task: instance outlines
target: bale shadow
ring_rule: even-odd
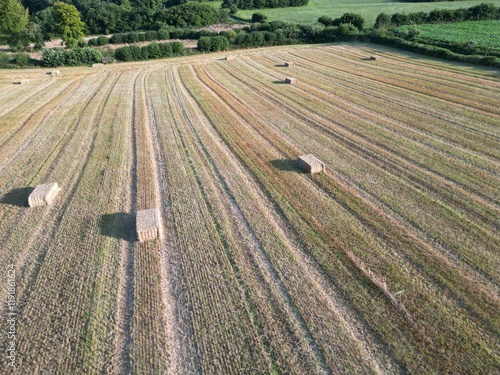
[[[121,240],[131,241],[135,241],[136,237],[135,215],[129,213],[119,212],[117,213],[107,214],[101,215],[99,222],[100,233],[105,236],[110,237]]]
[[[303,173],[297,166],[296,162],[295,160],[287,159],[277,159],[271,161],[270,164],[274,167],[281,171]]]
[[[280,84],[285,84],[287,83],[283,80],[276,80],[272,82],[274,83],[272,84],[277,84],[282,85]]]
[[[14,189],[8,192],[0,201],[0,203],[11,205],[19,207],[28,207],[28,199],[29,195],[33,192],[34,188],[32,187],[26,187]]]
[[[286,67],[286,65],[284,64],[276,64],[275,67]]]

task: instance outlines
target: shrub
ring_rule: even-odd
[[[252,23],[262,23],[266,21],[268,17],[265,14],[261,13],[253,13],[252,18]]]
[[[354,13],[344,13],[340,18],[341,25],[342,24],[351,24],[361,31],[363,27],[364,23],[364,19],[361,15]]]
[[[389,26],[391,22],[391,17],[387,14],[385,13],[381,13],[377,16],[374,27],[376,29],[384,28]]]
[[[326,16],[322,16],[318,18],[318,22],[322,24],[326,27],[327,26],[332,26],[333,24],[333,19],[330,17]]]
[[[56,67],[63,66],[65,61],[64,54],[64,50],[56,49],[58,50],[52,49],[44,49],[42,53],[42,61],[45,66],[50,67]]]
[[[201,52],[208,52],[223,51],[229,49],[229,42],[227,38],[223,36],[219,36],[211,37],[204,36],[199,39],[197,47]]]
[[[6,68],[8,66],[9,62],[9,58],[7,54],[3,52],[0,52],[0,68]]]
[[[117,60],[124,61],[132,61],[132,53],[131,55],[130,47],[126,46],[125,47],[121,47],[116,49],[115,52],[115,57]]]
[[[180,56],[184,55],[185,51],[183,43],[179,42],[173,42],[172,45],[172,51],[174,56]]]
[[[26,53],[19,53],[15,55],[14,60],[17,65],[23,67],[27,66],[29,62],[29,55]]]
[[[114,34],[110,39],[110,43],[113,44],[119,44],[123,43],[123,35],[125,35],[120,33],[118,34]]]
[[[147,31],[145,34],[147,42],[148,41],[153,41],[158,39],[158,32],[153,30],[154,31]]]
[[[168,40],[170,37],[169,31],[165,29],[160,29],[157,36],[158,40]]]
[[[109,43],[109,39],[105,36],[99,36],[96,41],[97,41],[97,45],[100,46],[107,45]]]
[[[98,45],[97,40],[97,38],[91,38],[93,39],[89,39],[87,43],[89,47],[90,46],[96,46]]]
[[[159,45],[162,57],[171,57],[173,54],[172,47],[171,43],[161,43]]]
[[[162,54],[162,52],[160,48],[158,43],[154,42],[151,43],[151,44],[147,46],[148,52],[148,58],[150,58],[154,59],[163,57]]]

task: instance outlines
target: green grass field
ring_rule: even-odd
[[[500,21],[477,21],[473,22],[464,22],[448,24],[432,24],[418,25],[417,29],[421,32],[420,36],[427,39],[431,40],[452,42],[461,43],[475,42],[480,48],[487,48],[500,49],[500,35],[497,30],[500,30]],[[399,28],[402,30],[408,29],[409,26],[403,26]]]
[[[268,15],[270,21],[277,20],[291,21],[304,24],[312,23],[316,22],[319,17],[325,15],[332,17],[340,17],[343,13],[352,12],[361,14],[365,19],[365,27],[373,27],[376,18],[378,14],[384,12],[390,14],[401,12],[409,13],[421,11],[428,12],[434,9],[446,9],[466,8],[484,3],[484,0],[474,1],[461,1],[445,2],[423,3],[405,3],[387,0],[310,0],[309,5],[305,7],[298,7],[269,9],[238,11],[237,16],[243,19],[249,19],[256,12],[261,12]],[[496,6],[500,6],[500,0],[491,0],[486,3],[492,3]]]

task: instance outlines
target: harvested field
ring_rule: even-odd
[[[58,79],[31,71],[0,71],[0,266],[15,268],[16,327],[16,373],[250,374],[494,373],[499,366],[500,304],[499,206],[500,166],[500,78],[485,70],[428,59],[372,45],[278,47],[240,52],[231,64],[220,64],[223,54],[111,65],[103,69],[61,68]],[[64,190],[53,205],[31,210],[26,204],[34,186],[55,180]],[[300,173],[297,156],[311,153],[317,160],[318,174]],[[291,87],[283,83],[283,62],[294,62],[293,75],[301,84]],[[28,87],[12,85],[16,73],[31,80]],[[0,282],[0,297],[7,302],[9,284]],[[150,235],[149,241],[138,241],[136,230]],[[0,316],[7,317],[9,304],[1,303]],[[2,357],[0,373],[8,373],[8,363]],[[153,219],[139,217],[154,206]],[[384,64],[374,64],[368,56],[379,56]],[[1,341],[0,346],[5,354],[8,342]]]

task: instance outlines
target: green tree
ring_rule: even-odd
[[[376,29],[385,28],[389,26],[390,26],[391,21],[391,17],[387,14],[385,13],[381,13],[377,16],[374,27]]]
[[[24,8],[18,0],[0,0],[0,39],[3,41],[8,43],[12,50],[19,50],[29,42],[28,38],[26,34],[26,30],[28,22],[28,16],[29,18],[28,10]]]
[[[361,15],[354,13],[344,13],[340,18],[341,25],[342,24],[351,24],[361,31],[363,27],[364,23],[364,19]]]
[[[66,4],[62,2],[54,3],[55,17],[57,27],[63,40],[69,48],[73,48],[77,46],[79,40],[81,40],[84,35],[83,31],[85,26],[84,22],[81,21],[80,14],[74,5]]]
[[[268,17],[265,14],[261,13],[253,13],[252,18],[252,23],[261,23],[266,21]]]

